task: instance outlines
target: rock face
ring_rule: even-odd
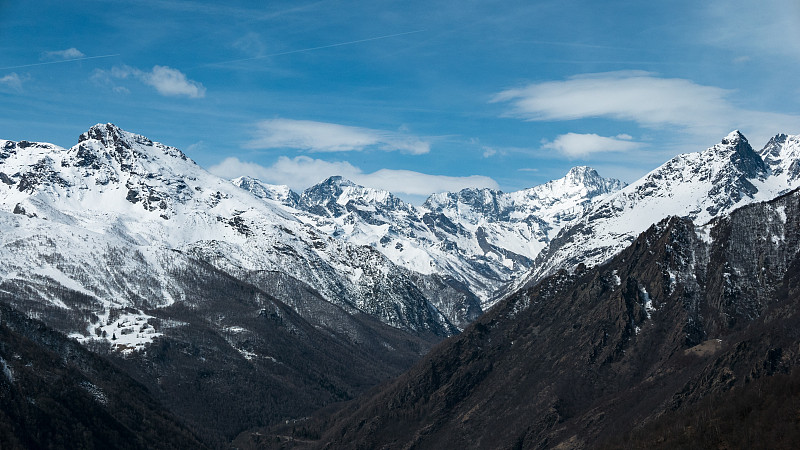
[[[670,217],[650,227],[611,260],[592,269],[579,266],[573,273],[561,271],[504,300],[460,334],[434,350],[384,390],[307,424],[305,433],[319,435],[326,448],[495,448],[594,447],[605,439],[621,435],[667,411],[688,409],[710,395],[718,395],[770,375],[789,372],[800,363],[800,277],[800,191],[794,191],[771,201],[745,206],[699,227],[687,218]]]

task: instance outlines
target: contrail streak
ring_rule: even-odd
[[[120,56],[120,54],[111,54],[109,55],[105,55],[84,57],[74,58],[62,60],[55,61],[51,61],[29,64],[13,66],[5,67],[0,68],[0,70],[6,70],[24,68],[38,66],[71,62],[87,60]]]
[[[331,44],[327,45],[287,51],[265,55],[239,59],[223,61],[214,63],[205,64],[197,67],[214,66],[231,63],[248,61],[272,57],[306,52],[354,44],[384,39],[423,32],[427,30],[421,29],[423,30],[417,30],[393,34],[374,37],[351,41]]]

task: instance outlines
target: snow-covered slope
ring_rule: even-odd
[[[317,290],[325,299],[355,313],[364,312],[400,329],[447,335],[455,330],[402,269],[370,247],[356,246],[317,231],[286,212],[203,170],[178,150],[122,130],[110,124],[96,125],[81,136],[77,145],[69,149],[41,143],[0,141],[0,292],[26,287],[43,302],[67,309],[80,309],[92,325],[72,331],[87,338],[107,325],[100,320],[113,308],[130,308],[134,311],[166,306],[176,302],[192,303],[177,281],[188,264],[207,263],[241,279],[252,273],[270,271],[283,273]],[[52,292],[63,288],[81,295],[80,305],[65,304]],[[141,314],[139,322],[146,323],[147,318]]]
[[[235,179],[234,184],[250,191],[327,234],[360,245],[368,245],[378,250],[398,265],[427,277],[438,277],[457,290],[467,290],[477,295],[484,307],[490,305],[496,291],[515,277],[526,272],[537,254],[562,227],[578,219],[592,205],[623,186],[622,182],[602,178],[590,167],[575,167],[563,178],[532,188],[508,194],[488,189],[466,189],[459,192],[432,195],[419,209],[404,202],[388,192],[359,186],[340,177],[332,177],[296,196],[285,193],[287,188],[264,184],[249,178]],[[477,310],[467,295],[458,308],[463,312]],[[448,314],[450,318],[461,325],[472,317]],[[454,305],[448,302],[436,305],[441,310],[451,309]]]
[[[626,185],[618,180],[602,178],[594,169],[585,166],[573,167],[563,178],[530,188],[508,194],[487,189],[466,189],[456,193],[434,194],[423,206],[430,211],[443,214],[452,221],[468,227],[477,234],[484,234],[486,243],[483,247],[503,248],[506,252],[532,260],[559,230],[582,216],[590,206]]]
[[[537,258],[532,271],[521,284],[531,283],[559,269],[570,269],[580,263],[591,266],[601,263],[617,253],[631,243],[637,235],[659,220],[672,215],[688,218],[697,223],[703,223],[751,202],[769,200],[784,192],[800,185],[798,173],[798,138],[780,135],[772,139],[762,152],[767,162],[754,151],[744,136],[738,131],[733,131],[718,144],[702,152],[678,155],[639,180],[593,206],[584,217],[571,226],[564,229]]]
[[[791,187],[800,177],[800,136],[792,136],[784,134],[779,134],[771,139],[759,153],[765,162],[770,168],[776,184],[784,184]]]

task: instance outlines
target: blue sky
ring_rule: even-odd
[[[561,177],[573,165],[591,165],[603,175],[631,182],[676,154],[711,147],[732,129],[740,129],[757,149],[776,133],[800,134],[800,5],[796,0],[756,1],[448,1],[272,1],[268,2],[114,1],[29,2],[0,0],[0,139],[48,141],[69,148],[91,124],[108,122],[181,149],[203,167],[225,177],[249,175],[300,190],[331,175],[341,175],[365,185],[387,189],[415,202],[436,191],[484,186],[513,191]]]

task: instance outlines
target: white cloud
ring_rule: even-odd
[[[714,116],[724,108],[725,98],[730,92],[720,88],[698,85],[688,80],[659,78],[650,73],[625,71],[573,76],[565,81],[553,81],[531,84],[522,88],[505,90],[495,96],[494,102],[508,102],[512,104],[511,114],[525,119],[539,121],[570,120],[597,117],[634,121],[646,126],[677,125],[689,127],[695,123],[698,116]]]
[[[701,85],[686,79],[672,78],[661,78],[652,73],[636,71],[623,71],[573,76],[564,81],[551,81],[531,84],[525,87],[503,91],[496,95],[492,101],[510,104],[509,115],[533,121],[560,121],[590,118],[603,118],[634,122],[641,126],[649,128],[676,128],[708,140],[723,136],[733,129],[740,129],[744,132],[758,138],[757,143],[779,132],[795,132],[800,116],[748,110],[740,107],[729,100],[733,91],[711,86]]]
[[[183,96],[191,98],[201,98],[205,96],[206,88],[200,83],[189,79],[181,71],[169,67],[156,65],[151,71],[143,71],[134,67],[124,65],[122,66],[114,66],[110,71],[96,70],[91,77],[96,82],[112,85],[114,90],[118,92],[129,92],[125,87],[113,86],[113,79],[122,79],[135,78],[145,84],[155,88],[163,96]]]
[[[559,136],[551,142],[546,140],[542,142],[542,148],[556,150],[570,158],[585,157],[595,153],[608,152],[622,152],[631,150],[641,147],[640,143],[631,141],[632,137],[628,135],[622,134],[615,137],[606,137],[595,134],[584,134],[568,133]]]
[[[251,162],[245,162],[233,157],[227,158],[220,163],[208,169],[213,173],[227,179],[245,175],[257,178],[267,183],[287,185],[294,190],[301,191],[331,176],[339,175],[358,184],[378,189],[382,189],[398,194],[405,194],[415,196],[426,196],[436,192],[455,191],[468,187],[481,188],[485,187],[498,189],[498,183],[489,177],[481,176],[458,177],[427,174],[406,170],[383,169],[370,173],[365,173],[359,168],[347,162],[330,162],[303,156],[292,158],[282,156],[272,165],[267,167]]]
[[[144,83],[154,87],[161,94],[167,96],[186,96],[192,98],[201,98],[205,96],[206,89],[201,83],[187,79],[186,75],[176,69],[165,66],[161,66],[155,65],[151,72],[145,73],[140,77]]]
[[[84,58],[86,55],[77,49],[73,47],[68,49],[56,51],[51,51],[42,53],[42,60],[70,60],[75,59]]]
[[[13,72],[0,78],[0,84],[5,85],[17,91],[22,91],[22,79],[17,73]]]
[[[247,147],[260,149],[275,148],[291,148],[317,152],[359,151],[372,148],[388,151],[398,150],[413,154],[422,154],[430,152],[430,144],[417,137],[397,132],[378,130],[316,121],[285,119],[271,119],[262,121],[257,126],[257,130],[254,139],[247,143]]]

